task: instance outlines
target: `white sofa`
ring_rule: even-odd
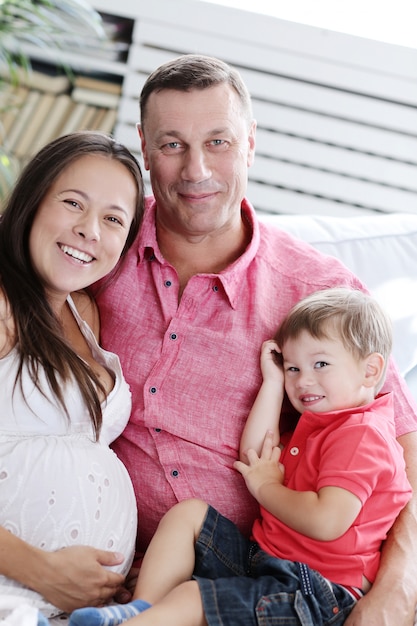
[[[390,313],[394,326],[394,355],[401,371],[417,401],[417,214],[382,214],[351,217],[338,217],[303,215],[264,215],[259,217],[264,221],[272,223],[309,243],[323,252],[339,258],[348,267],[363,280],[373,294]],[[50,620],[51,625],[63,625],[68,623],[68,617],[60,616]],[[26,626],[36,624],[27,618]],[[21,626],[25,623],[21,620],[13,623]]]
[[[272,223],[309,243],[324,253],[337,257],[363,281],[378,301],[383,305],[390,315],[394,326],[394,355],[401,373],[405,378],[414,397],[417,401],[417,214],[368,214],[352,217],[337,217],[306,215],[271,215],[259,216],[262,220]]]

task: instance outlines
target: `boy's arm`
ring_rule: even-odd
[[[279,445],[279,422],[284,393],[284,377],[282,368],[278,363],[278,346],[274,341],[268,340],[263,343],[261,350],[261,369],[263,377],[263,382],[250,412],[241,436],[239,457],[241,461],[247,462],[247,450],[252,449],[260,453],[266,432],[273,432],[273,445]]]
[[[358,515],[362,506],[360,499],[352,493],[345,489],[337,487],[324,487],[317,492],[311,491],[296,491],[283,486],[284,474],[284,467],[279,463],[280,451],[274,444],[271,433],[267,433],[259,456],[254,449],[248,451],[248,463],[236,462],[234,467],[243,475],[248,489],[258,502],[274,516],[291,528],[304,535],[320,541],[328,541],[336,539],[346,532]]]

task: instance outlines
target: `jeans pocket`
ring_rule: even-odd
[[[293,593],[283,592],[261,597],[256,607],[256,618],[258,626],[301,626],[316,626],[312,620],[311,613],[303,595],[298,589]]]
[[[312,596],[305,596],[299,589],[292,593],[284,592],[261,597],[255,608],[257,626],[317,626],[320,624],[324,626],[341,626],[347,618],[351,610],[352,606],[337,606],[337,603],[332,603],[332,607],[327,606],[323,606]]]

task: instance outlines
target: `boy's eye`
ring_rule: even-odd
[[[315,368],[319,369],[327,366],[328,364],[327,362],[323,361],[319,361],[315,363]]]

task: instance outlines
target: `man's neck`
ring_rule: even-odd
[[[181,294],[192,275],[203,273],[220,273],[242,255],[250,241],[251,235],[250,225],[244,220],[239,220],[236,225],[220,233],[216,232],[202,236],[187,236],[169,231],[162,225],[157,224],[157,235],[159,247],[164,257],[176,270],[179,277]]]

